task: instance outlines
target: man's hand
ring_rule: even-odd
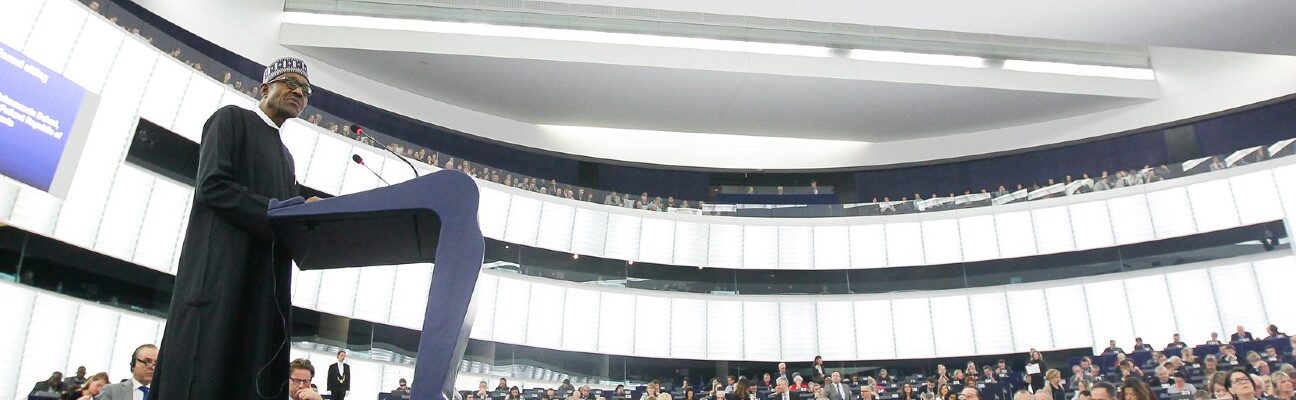
[[[315,390],[308,387],[302,389],[297,392],[293,399],[300,400],[322,400],[322,396],[317,392]]]
[[[307,202],[305,203],[310,203],[322,200],[322,199],[316,196],[313,196],[305,200]]]

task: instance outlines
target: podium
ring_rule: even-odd
[[[420,400],[449,398],[466,345],[473,318],[472,296],[484,256],[484,240],[478,224],[479,191],[473,179],[460,171],[440,171],[404,182],[363,192],[313,202],[270,209],[268,216],[275,225],[277,241],[289,246],[293,259],[302,270],[310,270],[427,262],[436,263],[431,280],[413,380],[411,398]]]

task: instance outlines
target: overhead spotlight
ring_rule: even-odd
[[[574,259],[578,259],[579,257],[579,255],[574,253],[572,255],[573,260]]]
[[[632,261],[627,261],[628,266],[629,265],[633,265],[635,263]]]

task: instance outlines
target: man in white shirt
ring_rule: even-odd
[[[150,344],[145,344],[140,346],[133,352],[130,364],[132,377],[126,381],[110,385],[104,386],[97,400],[148,400],[150,387],[152,383],[157,357],[157,346]]]
[[[851,400],[850,397],[849,386],[842,382],[840,371],[833,371],[830,376],[829,382],[825,383],[825,392],[830,400]]]
[[[790,395],[788,380],[782,377],[776,378],[776,385],[774,391],[770,396],[770,400],[794,400]],[[780,369],[784,369],[783,364],[780,362]]]
[[[347,354],[343,349],[337,353],[337,358],[338,362],[330,366],[328,372],[327,377],[328,381],[326,386],[333,400],[344,400],[346,393],[349,391],[351,379],[351,371],[345,361]]]

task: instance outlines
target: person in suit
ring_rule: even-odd
[[[1232,334],[1230,338],[1230,343],[1243,342],[1247,342],[1255,340],[1251,333],[1246,331],[1244,327],[1239,324],[1236,328],[1236,333]]]
[[[781,362],[777,364],[778,370],[773,376],[773,377],[777,383],[777,379],[783,379],[790,383],[792,382],[793,376],[787,369],[786,363]]]
[[[1144,343],[1142,337],[1136,337],[1135,339],[1134,352],[1142,352],[1153,351],[1153,347],[1149,344]]]
[[[840,371],[833,371],[830,375],[829,381],[825,383],[825,390],[827,397],[831,400],[851,400],[851,395],[849,386],[843,382]]]
[[[63,385],[63,376],[61,372],[53,372],[51,376],[47,380],[36,383],[33,387],[29,394],[31,395],[48,393],[61,394],[65,389]]]
[[[391,395],[401,397],[406,397],[410,396],[410,389],[407,385],[406,379],[402,378],[398,380],[399,386],[391,391]]]
[[[331,399],[336,400],[344,400],[347,392],[350,388],[351,376],[351,372],[349,366],[345,361],[347,355],[344,349],[337,353],[337,363],[330,365],[328,372],[326,388],[330,393]]]
[[[790,393],[791,391],[788,380],[782,377],[776,378],[776,384],[773,391],[769,396],[769,400],[795,400],[796,398]],[[780,362],[780,370],[784,369],[784,365]]]
[[[1125,351],[1116,345],[1116,340],[1109,340],[1109,347],[1104,350],[1102,354],[1105,355],[1119,353],[1125,353]]]
[[[130,364],[131,378],[122,382],[105,386],[97,400],[148,400],[157,360],[158,350],[154,344],[145,344],[137,347],[132,354]]]
[[[816,355],[814,361],[812,368],[812,382],[822,384],[826,383],[825,379],[827,376],[825,370],[822,356]]]
[[[1176,349],[1176,350],[1185,348],[1188,346],[1183,342],[1182,342],[1178,333],[1172,335],[1173,340],[1165,347],[1168,349]]]
[[[1207,345],[1219,345],[1222,343],[1221,342],[1218,338],[1218,333],[1214,332],[1211,332],[1210,336],[1211,338],[1207,341],[1204,343]]]
[[[63,384],[65,388],[70,388],[74,386],[84,386],[87,381],[86,373],[87,375],[86,366],[79,366],[77,370],[76,375],[64,379]]]
[[[587,385],[583,385],[570,396],[567,400],[607,400],[603,397],[599,396],[594,396],[591,392],[591,388]]]

